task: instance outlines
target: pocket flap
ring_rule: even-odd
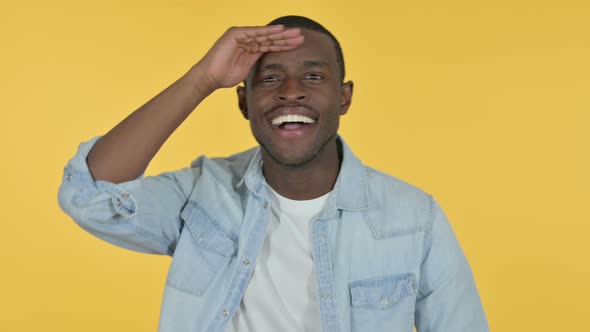
[[[416,288],[415,273],[402,273],[382,277],[367,279],[351,282],[349,285],[351,296],[351,302],[353,307],[362,307],[379,310],[385,310],[390,308],[404,299],[414,294]]]
[[[237,237],[233,236],[210,216],[207,212],[194,202],[190,201],[181,213],[181,218],[185,221],[185,225],[188,229],[196,245],[199,247],[222,255],[228,257],[234,254],[237,250]]]

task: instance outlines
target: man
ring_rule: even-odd
[[[107,241],[134,250],[173,256],[164,294],[159,331],[412,331],[415,323],[418,331],[489,331],[470,268],[443,213],[433,198],[413,186],[362,165],[337,132],[340,116],[349,111],[354,83],[344,81],[344,59],[337,39],[318,23],[303,17],[289,16],[277,19],[264,27],[230,28],[189,72],[106,134],[81,145],[75,157],[67,164],[59,194],[60,206],[86,230]],[[149,178],[141,175],[162,144],[204,98],[217,89],[234,86],[243,81],[245,86],[237,88],[240,111],[249,122],[260,147],[226,158],[211,159],[201,156],[188,168]]]

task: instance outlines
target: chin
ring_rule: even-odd
[[[266,150],[267,153],[273,161],[282,166],[291,168],[295,168],[302,167],[308,164],[316,158],[317,154],[310,153],[301,155],[282,155],[279,153],[273,152]]]

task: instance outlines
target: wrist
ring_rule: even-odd
[[[218,88],[215,83],[209,78],[199,62],[190,69],[185,75],[192,87],[195,96],[199,96],[201,98],[205,98],[213,92]]]

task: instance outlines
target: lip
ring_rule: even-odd
[[[315,129],[318,119],[318,118],[310,108],[302,105],[295,106],[280,106],[273,109],[269,114],[267,118],[269,124],[274,134],[283,139],[292,139],[304,137],[309,135]],[[272,119],[285,115],[300,115],[308,117],[312,119],[317,122],[310,124],[306,124],[299,128],[295,129],[282,129],[277,126],[272,124]]]
[[[300,106],[280,106],[275,108],[268,114],[267,119],[269,123],[275,118],[280,116],[289,115],[300,115],[308,117],[312,119],[317,122],[318,118],[314,112],[308,107],[302,105]]]
[[[273,133],[281,138],[286,139],[292,139],[304,137],[310,135],[313,130],[315,130],[316,122],[312,124],[308,124],[296,129],[282,129],[275,125],[271,125]]]

